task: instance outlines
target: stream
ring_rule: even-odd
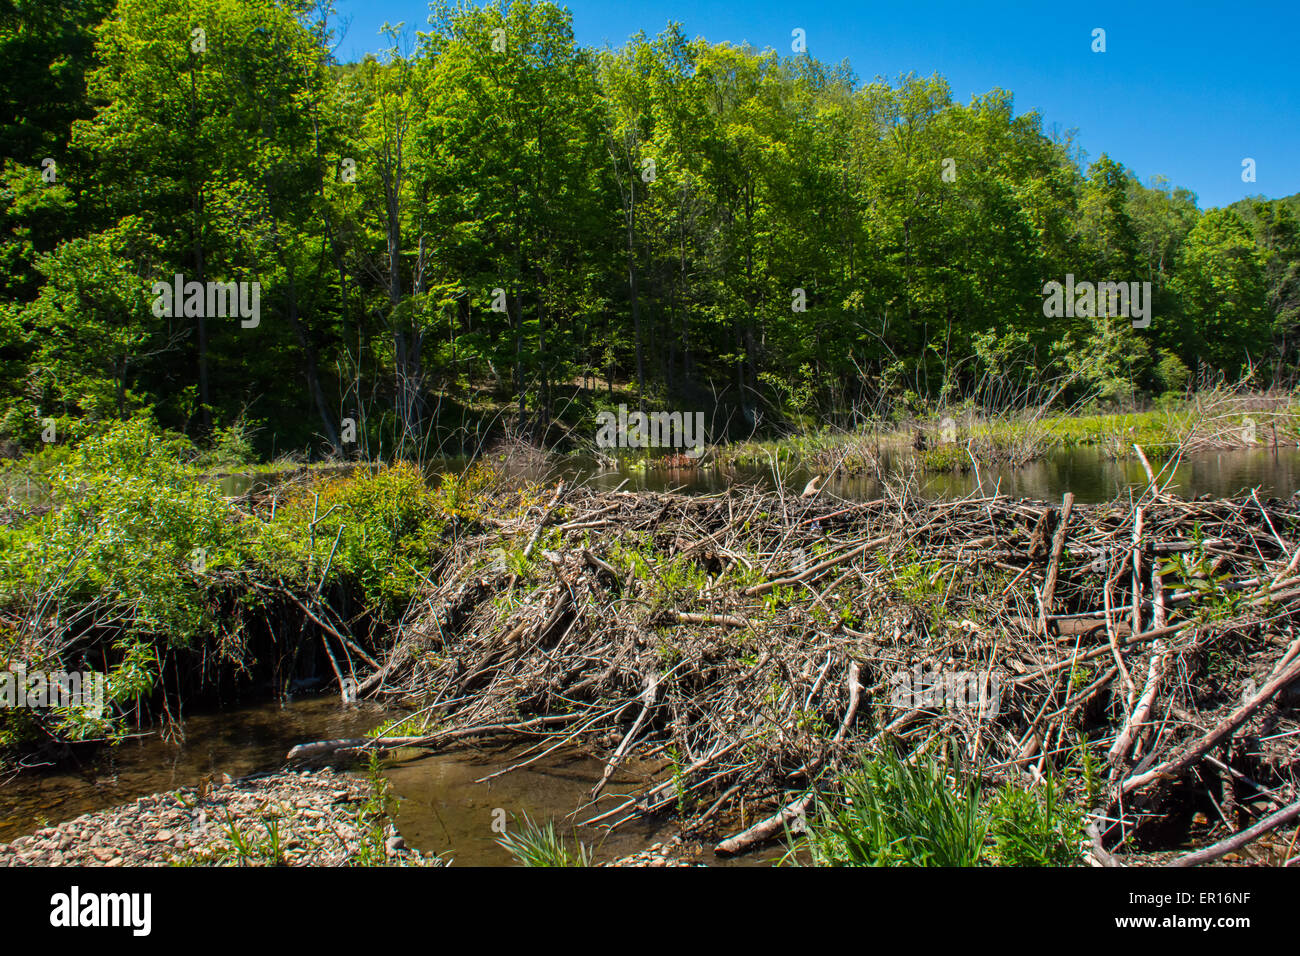
[[[334,695],[279,702],[266,702],[187,716],[176,725],[185,738],[165,740],[156,732],[133,735],[113,747],[104,747],[85,765],[24,774],[0,784],[0,843],[86,813],[123,804],[152,793],[196,786],[208,775],[229,774],[232,778],[283,768],[289,748],[309,740],[361,736],[395,714],[369,702],[344,705]],[[568,816],[585,804],[604,763],[572,752],[552,754],[524,768],[479,783],[480,779],[526,759],[525,744],[432,754],[411,750],[397,751],[386,762],[385,775],[397,800],[396,826],[408,845],[427,853],[444,855],[455,865],[497,866],[514,864],[513,857],[498,844],[494,821],[503,820],[508,828],[524,818],[539,822],[552,821],[571,847],[575,837],[592,848],[594,862],[612,861],[674,836],[671,819],[635,820],[608,834],[598,828],[577,828]],[[615,795],[643,782],[652,769],[630,762],[612,776],[605,793]],[[781,856],[779,848],[727,863],[731,865],[755,865]],[[613,805],[606,796],[601,809]]]

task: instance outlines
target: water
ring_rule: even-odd
[[[1070,490],[1079,503],[1103,503],[1127,494],[1140,495],[1148,481],[1138,460],[1110,460],[1099,447],[1065,449],[1022,467],[980,465],[979,471],[931,473],[916,473],[917,488],[922,497],[942,499],[998,491],[1012,496],[1055,501]],[[1240,449],[1184,458],[1174,470],[1167,491],[1180,496],[1232,497],[1257,489],[1261,498],[1288,498],[1300,488],[1300,449],[1290,447],[1274,449]],[[602,489],[622,488],[634,491],[679,491],[695,494],[717,493],[741,483],[799,494],[815,473],[803,467],[793,467],[776,476],[770,467],[599,470],[581,459],[561,466],[560,473]],[[823,486],[823,493],[852,500],[874,500],[886,492],[878,476],[863,474],[834,474]],[[883,459],[885,473],[906,468],[901,460]],[[1162,485],[1170,475],[1168,471],[1157,476]],[[1152,462],[1153,468],[1160,473],[1160,462]]]
[[[672,822],[664,817],[631,821],[612,833],[576,824],[618,804],[603,798],[599,809],[576,812],[588,802],[590,791],[602,773],[604,763],[576,753],[550,755],[538,763],[486,781],[481,779],[525,759],[520,745],[505,748],[417,756],[398,764],[386,773],[400,799],[396,824],[408,844],[428,852],[447,853],[455,864],[498,866],[513,865],[514,858],[496,842],[499,832],[492,825],[501,820],[511,831],[526,818],[538,823],[554,819],[556,830],[571,848],[576,839],[593,848],[595,862],[617,859],[673,836]],[[612,795],[627,792],[647,779],[651,769],[634,766],[617,771],[604,791]]]
[[[284,756],[294,745],[320,739],[361,736],[394,715],[371,703],[344,705],[332,696],[284,702],[271,702],[188,716],[178,724],[184,739],[165,739],[157,732],[131,737],[115,747],[103,747],[81,766],[21,775],[0,783],[0,843],[96,810],[127,804],[144,795],[197,785],[208,775],[237,777],[286,767]],[[600,810],[580,811],[603,770],[603,762],[571,751],[553,753],[529,766],[488,780],[481,779],[531,757],[523,743],[487,749],[464,749],[443,754],[406,750],[393,754],[384,772],[397,799],[396,824],[409,846],[450,858],[457,865],[512,865],[513,857],[496,842],[500,834],[492,825],[501,818],[511,830],[524,819],[554,823],[571,847],[575,838],[592,848],[595,862],[617,859],[673,836],[673,822],[666,817],[632,821],[613,832],[575,826]],[[629,762],[609,779],[599,810],[613,807],[610,797],[642,785],[664,767]]]
[[[220,712],[190,715],[178,724],[184,739],[165,739],[156,731],[129,738],[114,746],[100,747],[87,761],[48,772],[26,773],[9,780],[0,779],[0,841],[5,842],[46,825],[72,819],[86,812],[127,803],[147,794],[198,785],[206,775],[228,773],[232,778],[279,768],[291,746],[305,741],[361,735],[383,721],[383,709],[373,704],[343,706],[337,698],[322,697],[231,708]]]
[[[1023,466],[985,465],[964,472],[916,473],[918,491],[927,498],[952,498],[996,490],[1017,497],[1056,501],[1069,490],[1080,503],[1104,503],[1130,493],[1140,495],[1148,480],[1137,459],[1111,460],[1099,446],[1063,449]],[[533,479],[563,478],[606,491],[619,487],[633,491],[677,491],[692,494],[715,494],[738,484],[750,484],[767,489],[778,487],[798,495],[815,473],[801,466],[784,466],[777,477],[770,467],[634,468],[602,469],[594,458],[570,455],[549,466],[532,463],[508,468],[515,475]],[[1180,460],[1167,490],[1182,497],[1233,497],[1257,488],[1260,497],[1288,498],[1300,488],[1300,447],[1259,448],[1197,454]],[[886,491],[877,475],[836,473],[823,485],[824,493],[851,500],[873,500]],[[223,493],[231,496],[268,489],[279,480],[274,474],[229,473],[218,478]],[[882,453],[882,469],[887,475],[910,472],[908,458]],[[431,475],[460,471],[468,462],[464,458],[440,459],[428,468]],[[1162,485],[1170,473],[1159,475]],[[1158,473],[1162,464],[1151,462]]]

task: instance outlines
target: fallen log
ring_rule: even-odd
[[[542,726],[566,722],[576,719],[580,714],[567,715],[555,715],[519,722],[474,726],[421,736],[354,738],[321,741],[294,746],[285,758],[291,761],[313,758],[343,750],[386,750],[404,747],[417,747],[429,749],[470,737],[533,731]]]

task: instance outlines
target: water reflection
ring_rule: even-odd
[[[155,731],[100,748],[80,765],[64,766],[51,773],[31,772],[0,783],[0,843],[45,825],[72,819],[88,811],[124,804],[151,793],[198,785],[208,774],[236,777],[279,768],[291,746],[310,740],[359,736],[383,721],[383,708],[366,703],[344,707],[336,696],[282,702],[271,702],[185,717],[179,728],[184,739],[165,739]]]
[[[1081,503],[1102,503],[1129,493],[1140,494],[1146,483],[1145,473],[1137,460],[1112,461],[1099,446],[1060,450],[1042,459],[1020,467],[986,466],[961,472],[916,473],[918,491],[927,498],[950,498],[997,491],[1017,497],[1054,501],[1070,490]],[[1258,487],[1261,498],[1288,498],[1300,488],[1300,448],[1242,449],[1202,454],[1181,459],[1167,490],[1182,497],[1231,497]],[[740,483],[772,488],[779,484],[770,467],[633,468],[602,469],[595,459],[570,455],[549,466],[508,467],[512,474],[539,480],[560,476],[601,490],[674,491],[696,494],[718,493]],[[852,500],[871,500],[882,496],[882,481],[875,475],[836,473],[823,488],[832,495]],[[275,475],[235,474],[221,475],[219,485],[224,494],[236,495],[265,490],[277,482]],[[785,491],[800,493],[814,472],[802,467],[787,467],[779,475],[779,483]],[[893,480],[914,471],[908,459],[883,456],[881,471]],[[465,458],[448,458],[429,465],[429,475],[460,471],[468,464]],[[1162,484],[1169,475],[1167,470],[1159,477]],[[1152,462],[1158,472],[1162,464]]]
[[[1129,493],[1140,495],[1148,480],[1138,460],[1110,460],[1099,447],[1087,447],[1060,451],[1022,467],[986,466],[964,472],[916,473],[918,492],[926,498],[950,498],[997,491],[1016,497],[1054,501],[1070,490],[1080,503],[1101,503]],[[1300,486],[1300,448],[1234,450],[1186,458],[1158,476],[1162,484],[1172,475],[1167,490],[1184,498],[1205,495],[1230,498],[1258,487],[1261,498],[1289,498]],[[584,478],[595,487],[609,489],[622,485],[626,490],[679,490],[691,493],[715,493],[737,483],[753,483],[769,489],[779,483],[769,467],[596,471],[579,463],[569,465],[565,472],[571,478]],[[877,475],[836,475],[823,486],[824,492],[851,500],[871,500],[882,496],[885,489]],[[785,491],[798,494],[814,473],[800,466],[782,473],[778,481]],[[887,476],[910,471],[903,461],[885,459],[881,465]],[[1161,463],[1152,462],[1156,471],[1161,473]]]

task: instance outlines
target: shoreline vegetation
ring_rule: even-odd
[[[39,463],[50,505],[9,516],[0,529],[0,653],[30,669],[106,671],[108,711],[0,709],[4,773],[21,772],[26,755],[63,758],[237,689],[281,692],[294,680],[321,677],[342,700],[377,697],[400,714],[366,739],[301,743],[290,763],[329,764],[402,748],[442,750],[494,738],[534,743],[515,766],[568,747],[599,757],[611,775],[624,760],[657,767],[638,792],[594,782],[590,805],[551,830],[526,831],[513,847],[552,864],[586,859],[561,836],[569,825],[624,826],[644,813],[672,817],[684,836],[732,856],[784,838],[794,861],[827,864],[1163,863],[1208,846],[1212,858],[1280,864],[1291,851],[1278,843],[1295,801],[1300,647],[1288,634],[1300,615],[1300,505],[1294,500],[1179,500],[1154,480],[1130,499],[1099,505],[1022,501],[995,494],[925,502],[904,475],[867,503],[738,487],[702,496],[612,491],[509,474],[492,455],[438,476],[404,461],[349,471],[309,468],[252,495],[223,497],[195,447],[143,418],[111,424]],[[1206,436],[1231,436],[1245,414],[1289,437],[1290,400],[1227,406]],[[954,674],[998,685],[997,704],[952,696]],[[1218,843],[1256,827],[1237,847]]]
[[[1185,397],[1172,397],[1151,409],[1104,411],[1086,408],[1057,410],[1030,408],[990,416],[959,407],[901,423],[878,423],[847,430],[825,427],[818,432],[768,440],[736,442],[718,449],[713,459],[724,464],[760,466],[789,461],[812,471],[843,470],[849,473],[879,470],[882,457],[914,451],[918,468],[927,471],[968,470],[976,465],[995,464],[1024,465],[1065,449],[1097,446],[1111,459],[1139,458],[1136,446],[1153,461],[1217,450],[1300,446],[1300,405],[1292,392],[1257,393],[1214,390]]]

